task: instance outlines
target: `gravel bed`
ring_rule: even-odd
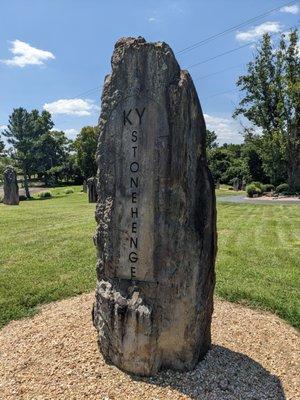
[[[213,322],[213,346],[211,350],[194,371],[183,373],[166,370],[151,378],[141,378],[129,375],[112,366],[105,363],[98,350],[95,331],[91,322],[91,306],[94,294],[85,294],[77,297],[43,306],[35,317],[12,322],[0,331],[0,399],[32,399],[36,400],[77,399],[117,400],[128,399],[156,400],[167,399],[229,400],[234,399],[247,400],[280,399],[295,400],[300,398],[297,389],[299,385],[299,376],[297,372],[300,344],[299,336],[296,331],[274,315],[254,310],[224,301],[216,300]]]

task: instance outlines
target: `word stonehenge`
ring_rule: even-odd
[[[139,135],[137,126],[137,130],[132,130],[131,132],[130,139],[132,143],[131,150],[132,148],[131,156],[132,160],[129,165],[130,172],[131,174],[130,178],[131,202],[131,230],[129,251],[128,260],[130,263],[131,278],[133,279],[136,278],[136,271],[138,259],[138,223],[137,223],[139,215],[138,210],[139,181],[139,173],[140,165],[138,161],[138,139]],[[124,127],[127,123],[132,126],[133,124],[132,120],[129,119],[130,115],[133,110],[131,109],[128,111],[124,111],[123,114]],[[138,117],[138,125],[142,125],[142,118],[145,111],[145,106],[141,112],[137,108],[133,111],[135,111]]]

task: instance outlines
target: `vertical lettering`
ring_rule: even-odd
[[[137,277],[136,276],[135,273],[136,275],[136,270],[135,266],[131,266],[131,277],[132,279]]]
[[[134,173],[138,172],[139,168],[139,163],[137,162],[132,162],[130,165],[130,170],[133,174]]]
[[[136,263],[138,259],[137,253],[133,251],[131,253],[130,251],[129,257],[129,261],[133,263]]]
[[[136,206],[135,208],[131,207],[131,218],[138,218],[138,209]]]
[[[138,240],[137,236],[136,238],[132,238],[131,236],[130,241],[130,248],[134,248],[133,247],[137,249],[138,244]]]
[[[135,109],[137,114],[138,114],[139,120],[139,124],[141,125],[143,115],[145,111],[145,106],[140,114],[140,112],[139,112],[138,108]]]
[[[132,222],[132,233],[137,233],[137,222]]]
[[[133,151],[134,155],[133,153],[134,159],[136,156],[136,152],[137,146],[132,146],[132,148],[134,152]]]
[[[132,189],[134,184],[135,188],[138,188],[138,177],[134,178],[132,176],[130,179],[130,186]]]
[[[132,199],[132,203],[137,203],[137,192],[132,192],[132,197],[131,195]]]
[[[127,121],[131,126],[132,124],[132,123],[130,119],[129,120],[129,116],[132,110],[130,109],[127,114],[125,110],[123,112],[123,121],[125,127],[126,123]]]
[[[131,133],[132,137],[132,140],[131,138],[132,142],[137,142],[137,131],[132,131],[132,135]]]

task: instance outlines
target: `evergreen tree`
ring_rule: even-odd
[[[14,109],[12,114],[9,117],[9,122],[7,127],[2,134],[7,137],[8,143],[12,145],[14,149],[13,157],[14,157],[18,165],[22,171],[24,179],[24,185],[26,196],[30,198],[30,194],[28,184],[28,180],[29,176],[32,171],[32,167],[34,163],[34,158],[32,150],[33,146],[33,128],[31,119],[29,114],[24,108],[20,107],[21,108]]]
[[[9,117],[9,122],[6,130],[4,130],[3,135],[7,137],[8,143],[12,145],[13,149],[12,156],[15,160],[17,165],[23,173],[24,181],[24,185],[26,196],[30,198],[29,184],[30,176],[38,172],[39,168],[40,155],[42,150],[42,137],[47,134],[53,126],[50,113],[44,110],[40,115],[37,110],[33,110],[29,113],[24,108],[20,107],[21,108],[14,109],[12,114]]]
[[[3,157],[5,154],[5,146],[4,142],[0,137],[0,157]]]

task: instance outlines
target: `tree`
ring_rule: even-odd
[[[96,152],[99,134],[98,127],[87,126],[82,128],[74,143],[74,146],[77,153],[77,161],[80,168],[85,179],[95,176],[97,171],[96,158]]]
[[[255,56],[254,60],[248,64],[247,74],[242,76],[238,79],[237,84],[245,94],[233,116],[243,115],[255,126],[262,129],[260,145],[260,155],[265,173],[269,176],[272,183],[277,184],[288,178],[289,183],[293,189],[300,186],[300,98],[299,94],[300,84],[300,59],[297,45],[298,39],[297,30],[290,33],[288,42],[283,34],[278,49],[274,49],[269,34],[265,34]]]
[[[83,177],[81,173],[81,171],[77,163],[77,159],[76,154],[68,154],[64,161],[61,165],[51,168],[48,172],[50,176],[54,176],[55,178],[55,182],[59,180],[68,182],[71,181],[75,183],[76,184],[82,184],[83,182]]]
[[[234,178],[238,178],[241,180],[248,178],[247,170],[247,166],[245,160],[242,156],[242,145],[232,144],[226,144],[226,142],[223,146],[215,148],[209,151],[208,162],[211,171],[215,181],[219,181],[222,183],[230,183]]]
[[[2,139],[0,137],[0,157],[3,156],[4,156],[5,150],[5,145]]]
[[[246,130],[244,137],[244,143],[242,146],[241,155],[246,165],[247,171],[246,175],[249,181],[257,181],[265,183],[268,183],[269,181],[263,169],[263,164],[261,156],[260,157],[261,138],[258,134],[254,134],[252,130]]]
[[[30,198],[30,194],[28,180],[30,180],[31,175],[37,172],[39,159],[40,147],[40,138],[47,133],[53,126],[50,113],[44,110],[40,115],[37,110],[33,110],[29,113],[24,108],[20,107],[21,108],[14,109],[12,114],[9,117],[9,122],[7,127],[2,134],[7,137],[8,141],[13,147],[13,151],[12,156],[23,173],[24,181],[24,185],[26,196]]]
[[[217,133],[216,135],[215,131],[211,131],[207,129],[206,130],[206,149],[209,150],[210,150],[217,147],[218,146],[217,139]]]
[[[51,179],[53,175],[51,171],[54,167],[58,167],[63,165],[68,157],[70,145],[71,141],[68,139],[63,131],[54,131],[48,131],[41,135],[38,140],[36,144],[37,156],[37,172],[39,177],[43,178],[46,184],[50,183]]]
[[[5,150],[5,146],[4,141],[0,139],[0,182],[2,181],[2,177],[5,169],[6,167],[9,163],[9,159]]]
[[[33,162],[33,158],[32,149],[33,145],[32,138],[32,122],[29,114],[24,108],[20,107],[21,108],[14,109],[12,114],[9,117],[9,122],[7,127],[2,134],[7,137],[8,143],[12,145],[15,151],[13,155],[17,162],[23,173],[24,179],[24,186],[27,197],[30,197],[30,194],[28,186],[28,180],[27,180],[31,170]]]

